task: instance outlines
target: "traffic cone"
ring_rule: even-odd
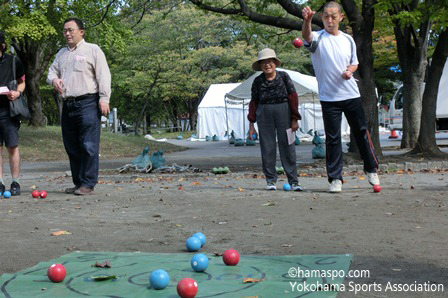
[[[394,139],[398,138],[397,131],[396,130],[392,130],[391,132],[391,136],[390,134],[389,139]]]

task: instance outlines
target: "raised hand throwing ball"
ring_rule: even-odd
[[[206,243],[206,237],[203,233],[199,232],[196,233],[192,236],[195,237],[196,237],[200,239],[201,243],[201,247],[203,247]]]
[[[237,251],[233,249],[229,249],[227,250],[226,250],[223,256],[223,262],[228,266],[236,266],[238,263],[240,259],[240,255],[239,255],[238,251]]]
[[[185,298],[194,298],[196,295],[198,291],[198,286],[196,281],[190,278],[184,278],[179,281],[179,282],[177,286],[177,292],[180,297]]]
[[[293,46],[297,48],[298,48],[302,47],[303,43],[303,41],[299,38],[295,38],[293,41]]]
[[[159,290],[163,289],[168,285],[170,278],[168,274],[165,270],[159,269],[154,271],[150,274],[150,283],[151,287],[157,290]]]
[[[201,240],[199,238],[195,237],[191,237],[187,239],[186,243],[186,247],[188,251],[198,251],[201,247]]]
[[[209,263],[207,256],[201,253],[194,255],[191,260],[191,265],[194,271],[199,272],[203,272],[207,269],[208,265],[208,261]]]
[[[48,277],[52,282],[57,283],[61,282],[65,279],[66,275],[66,270],[64,266],[60,264],[54,264],[50,266],[47,272]]]

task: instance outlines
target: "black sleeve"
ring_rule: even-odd
[[[23,75],[25,75],[25,70],[23,65],[19,57],[16,56],[15,58],[16,68],[16,78],[17,80],[21,78],[22,78]]]
[[[283,76],[285,84],[287,91],[288,94],[296,93],[296,91],[293,83],[292,80],[289,75],[285,72],[283,72]]]

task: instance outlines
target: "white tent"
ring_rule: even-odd
[[[280,68],[277,68],[277,70],[287,72],[291,78],[294,84],[296,91],[300,97],[306,94],[318,94],[318,86],[316,78],[312,76],[302,74],[298,72]],[[253,82],[255,78],[261,74],[261,71],[258,71],[230,92],[226,93],[226,98],[230,100],[245,100],[251,98],[251,87]]]
[[[251,96],[251,89],[253,81],[262,72],[257,72],[241,83],[217,84],[212,84],[203,98],[198,108],[198,137],[203,138],[210,136],[217,135],[221,140],[225,138],[225,133],[234,130],[236,138],[244,138],[249,128],[249,121],[247,120],[248,106]],[[304,132],[314,129],[316,131],[323,130],[323,124],[321,106],[318,97],[318,86],[316,78],[312,76],[302,74],[298,72],[280,68],[276,70],[287,72],[293,81],[296,90],[299,96],[299,111],[303,117],[300,126]],[[343,135],[350,131],[344,115],[341,128]]]
[[[323,118],[322,111],[321,103],[318,102],[314,103],[304,103],[299,105],[299,111],[303,119],[298,123],[303,132],[308,132],[311,128],[315,131],[320,131],[324,130]],[[344,114],[342,115],[341,130],[341,135],[345,136],[350,134],[350,128],[347,120]]]
[[[241,83],[230,83],[226,84],[211,84],[198,107],[198,128],[197,130],[199,138],[204,138],[207,136],[217,135],[221,140],[226,139],[225,136],[226,130],[230,133],[233,129],[237,138],[242,138],[244,134],[244,126],[242,112],[247,114],[247,110],[241,102],[227,108],[227,112],[226,114],[225,97],[226,93],[238,87]],[[227,127],[227,121],[228,119],[229,127]]]
[[[301,102],[310,103],[320,111],[320,103],[317,96],[318,90],[318,84],[316,78],[312,76],[302,74],[298,72],[281,68],[277,68],[277,70],[287,72],[292,80],[299,97],[299,106]],[[247,118],[248,105],[250,101],[252,84],[255,78],[261,74],[260,70],[251,76],[237,87],[226,94],[225,103],[228,109],[241,105],[245,108],[240,109],[240,117],[244,117],[244,131],[248,131],[249,124]],[[315,112],[309,110],[309,106],[307,106],[306,111],[307,120],[302,113],[302,122],[306,123],[309,128],[305,132],[312,128],[316,130],[320,130],[315,125],[322,123],[322,117],[320,112],[320,122],[315,120],[315,118],[319,112]],[[231,120],[228,116],[228,125],[231,126]],[[299,113],[300,111],[300,105],[299,107]]]

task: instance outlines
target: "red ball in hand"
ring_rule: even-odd
[[[240,259],[240,255],[239,255],[238,251],[237,251],[233,249],[229,249],[227,250],[226,250],[223,256],[223,262],[228,266],[236,266],[238,263]]]
[[[297,48],[299,48],[303,46],[303,41],[299,38],[295,38],[293,41],[293,46]]]
[[[50,266],[47,273],[48,276],[51,281],[57,283],[61,282],[65,279],[66,275],[66,270],[64,266],[60,264],[54,264]]]
[[[185,298],[194,298],[196,295],[198,291],[198,286],[196,281],[190,278],[182,278],[177,285],[177,292],[180,297]]]
[[[40,196],[40,191],[38,190],[33,190],[32,193],[32,197],[35,198],[39,198]]]

